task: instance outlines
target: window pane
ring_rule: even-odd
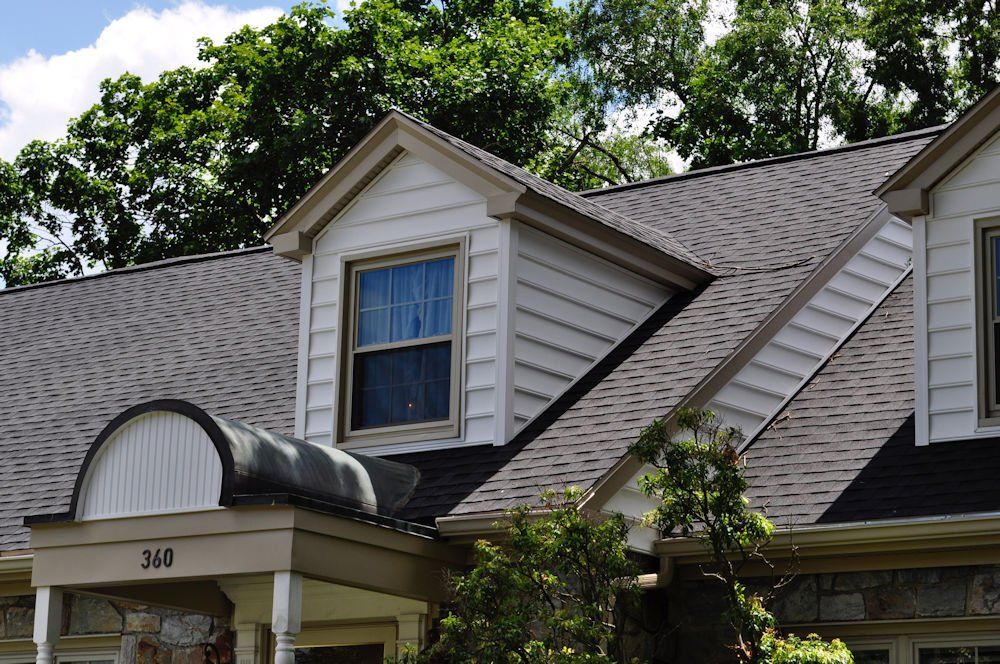
[[[363,346],[389,342],[390,337],[389,317],[390,311],[387,307],[360,312],[358,327],[358,345]]]
[[[1000,235],[992,237],[992,250],[991,263],[993,267],[993,285],[994,305],[993,317],[1000,317],[1000,259]]]
[[[852,649],[855,664],[890,664],[890,652],[886,649],[871,649],[867,650],[857,649]]]
[[[425,298],[432,298],[451,297],[453,293],[454,279],[454,269],[454,258],[448,258],[433,261],[426,263],[425,283]]]
[[[996,664],[1000,663],[1000,646],[987,646],[978,648],[978,664]]]
[[[326,646],[307,648],[298,648],[294,649],[295,664],[383,664],[384,658],[384,646],[380,643],[370,645],[348,646]]]
[[[386,269],[362,272],[360,276],[360,306],[362,310],[371,308],[388,306],[390,298],[390,287],[391,271]]]
[[[449,415],[451,377],[451,341],[428,345],[356,354],[355,359],[352,416],[352,428],[356,429],[406,423],[447,419]]]
[[[391,268],[392,274],[392,304],[415,302],[424,299],[423,289],[424,263],[414,264]]]
[[[960,647],[945,647],[943,648],[921,648],[919,652],[919,660],[918,664],[975,664],[975,647],[964,648]]]
[[[454,257],[426,262],[368,271],[361,274],[357,343],[358,347],[446,335],[452,333],[453,325]]]
[[[391,310],[391,333],[390,338],[392,342],[416,339],[425,336],[421,334],[422,320],[422,303],[393,306]]]

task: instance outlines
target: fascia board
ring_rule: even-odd
[[[432,164],[464,184],[488,197],[506,192],[523,192],[525,188],[477,161],[418,126],[401,114],[392,112],[367,135],[313,187],[282,216],[265,234],[265,240],[271,243],[280,236],[294,237],[295,232],[307,238],[315,237],[346,205],[360,190],[370,182],[395,158],[404,150]]]
[[[881,522],[864,522],[824,525],[782,529],[776,532],[767,550],[776,557],[795,551],[805,556],[811,552],[824,553],[882,553],[914,549],[917,542],[921,550],[940,549],[958,549],[969,546],[969,541],[974,540],[980,545],[1000,545],[1000,514],[989,513],[950,517],[938,517],[888,520]],[[679,562],[687,560],[694,562],[707,557],[704,542],[691,538],[667,538],[658,540],[654,545],[654,550],[658,556],[670,557]]]
[[[1000,127],[1000,86],[986,96],[957,120],[943,133],[926,146],[878,187],[873,193],[888,203],[890,212],[907,219],[926,213],[927,192],[940,182],[995,133]]]
[[[714,278],[711,274],[585,216],[533,193],[529,192],[515,197],[502,195],[488,200],[488,213],[495,218],[509,217],[515,219],[657,282],[682,290],[689,291]]]

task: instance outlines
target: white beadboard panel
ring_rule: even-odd
[[[909,272],[911,263],[912,231],[909,225],[883,212],[873,223],[883,224],[875,234],[783,327],[708,403],[708,408],[716,412],[726,425],[740,427],[746,442],[752,441],[839,347]]]
[[[598,258],[528,226],[517,224],[517,249],[514,259],[514,395],[515,433],[573,384],[671,296],[672,291],[625,269]]]
[[[299,378],[304,386],[298,408],[303,426],[300,435],[311,442],[333,446],[336,440],[339,382],[342,313],[338,305],[344,289],[340,266],[362,255],[399,252],[415,246],[432,246],[437,241],[452,243],[461,236],[466,241],[465,265],[456,266],[465,273],[463,319],[457,322],[465,330],[462,407],[463,424],[459,440],[421,441],[414,449],[493,442],[493,409],[496,381],[497,278],[498,222],[486,215],[486,201],[481,195],[430,164],[405,152],[368,185],[314,240],[311,271],[303,270],[309,293],[307,358]],[[409,442],[381,448],[376,445],[371,452],[404,451]]]
[[[117,431],[105,442],[92,462],[86,477],[79,503],[77,517],[84,521],[132,515],[184,511],[218,506],[221,494],[223,466],[217,450],[206,432],[192,419],[175,412],[156,411],[133,419]],[[156,468],[159,472],[150,472],[137,479],[136,468]]]
[[[976,220],[1000,216],[1000,139],[994,137],[931,192],[931,214],[913,220],[919,227],[914,259],[920,287],[915,289],[916,320],[921,321],[916,330],[917,399],[916,418],[919,444],[997,435],[1000,427],[986,427],[979,424],[979,391],[977,370],[976,313]]]

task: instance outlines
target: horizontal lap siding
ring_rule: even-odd
[[[465,286],[466,336],[464,342],[465,378],[463,442],[470,445],[493,441],[496,373],[497,285],[498,223],[487,215],[483,197],[426,162],[404,154],[359,195],[316,239],[311,274],[304,274],[309,283],[307,356],[302,359],[305,386],[301,417],[304,425],[302,433],[309,442],[333,445],[336,424],[334,407],[338,398],[337,375],[341,313],[338,307],[343,287],[340,273],[342,258],[378,250],[391,253],[393,248],[466,234],[468,273]]]
[[[916,306],[920,308],[925,327],[918,330],[918,362],[926,394],[918,402],[926,439],[930,442],[997,434],[996,429],[978,430],[978,390],[976,328],[976,308],[975,221],[1000,215],[1000,140],[995,139],[932,192],[931,214],[925,218],[919,268],[923,275],[922,294],[919,288]]]
[[[514,428],[520,428],[538,414],[668,299],[672,291],[624,269],[581,251],[536,230],[520,225],[518,229],[514,295]]]

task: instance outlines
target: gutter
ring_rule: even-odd
[[[776,559],[789,558],[794,554],[803,559],[827,556],[840,560],[847,556],[866,556],[882,554],[916,553],[923,554],[948,551],[969,552],[978,548],[1000,548],[1000,511],[970,514],[906,518],[879,521],[867,521],[785,528],[777,532],[765,551]],[[665,538],[654,542],[654,551],[662,559],[669,559],[673,565],[693,565],[709,560],[704,544],[694,538]]]

